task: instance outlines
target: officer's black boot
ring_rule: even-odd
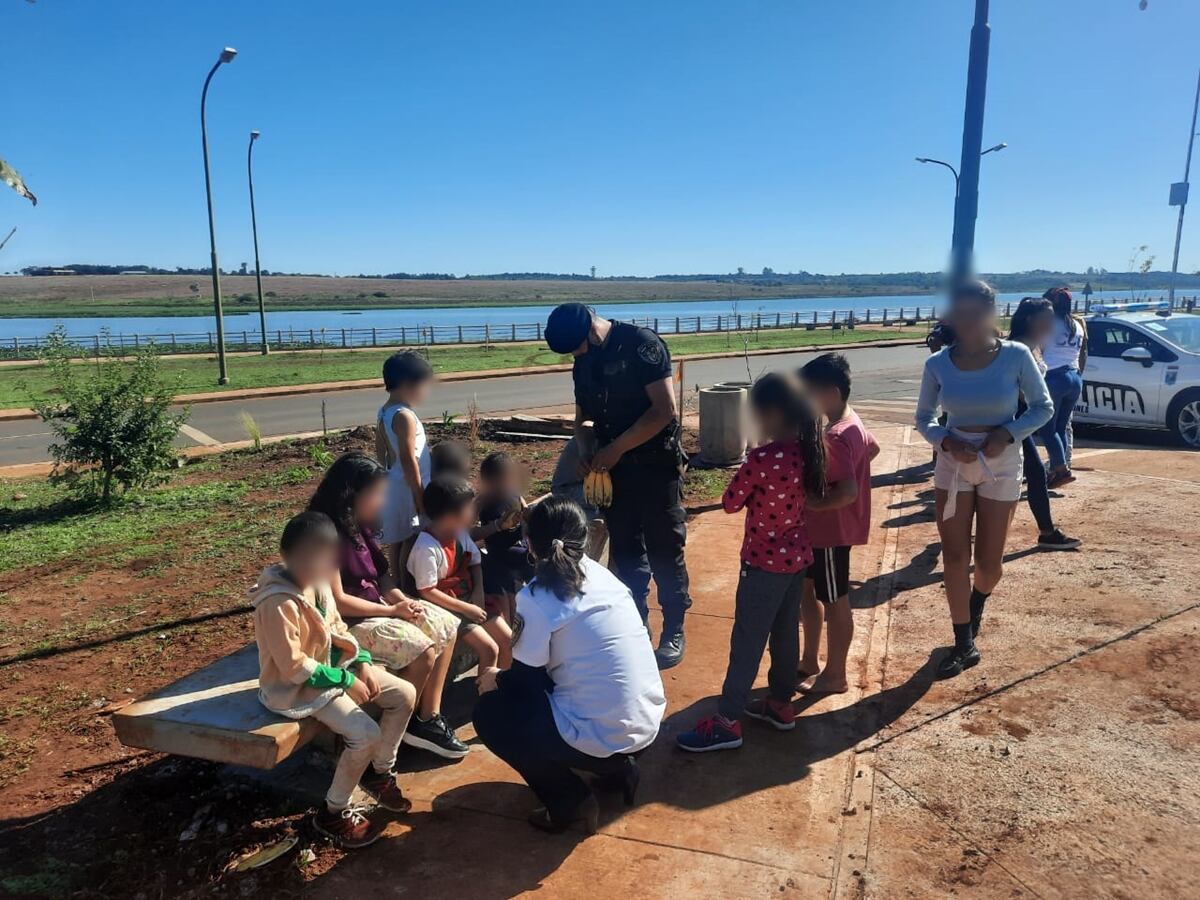
[[[685,654],[686,644],[682,623],[673,626],[665,625],[655,654],[658,668],[662,670],[672,668],[681,662]]]

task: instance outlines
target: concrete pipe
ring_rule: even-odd
[[[747,428],[748,420],[748,395],[745,387],[730,384],[714,386],[699,390],[699,432],[700,454],[705,463],[718,466],[735,464],[743,458],[748,442]]]

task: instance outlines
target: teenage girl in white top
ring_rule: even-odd
[[[425,401],[433,376],[432,369],[424,357],[414,351],[405,351],[391,355],[383,365],[383,379],[389,398],[378,413],[376,433],[376,452],[379,463],[388,469],[389,481],[387,502],[382,516],[380,540],[387,548],[390,572],[405,573],[407,548],[422,526],[423,507],[422,502],[423,491],[431,476],[430,454],[423,425],[413,409]]]
[[[1074,408],[1081,394],[1083,383],[1082,372],[1086,363],[1086,328],[1083,322],[1073,314],[1071,293],[1065,288],[1053,288],[1045,292],[1044,298],[1052,303],[1055,316],[1054,327],[1041,347],[1046,367],[1045,380],[1055,407],[1054,416],[1037,432],[1050,458],[1049,488],[1054,488],[1075,481],[1070,469],[1070,443],[1068,435]]]

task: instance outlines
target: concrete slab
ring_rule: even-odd
[[[256,646],[250,645],[114,713],[113,722],[118,738],[128,746],[260,768],[271,768],[324,730],[315,720],[291,720],[271,713],[258,701],[258,663]]]

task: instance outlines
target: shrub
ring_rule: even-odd
[[[92,364],[71,363],[72,349],[61,328],[49,337],[44,356],[56,387],[53,397],[34,400],[34,409],[57,437],[48,448],[56,464],[56,473],[75,489],[109,503],[116,493],[162,481],[164,471],[173,466],[177,456],[172,443],[187,418],[187,410],[171,413],[175,386],[161,375],[160,362],[152,346],[143,349],[133,358],[106,356]]]

